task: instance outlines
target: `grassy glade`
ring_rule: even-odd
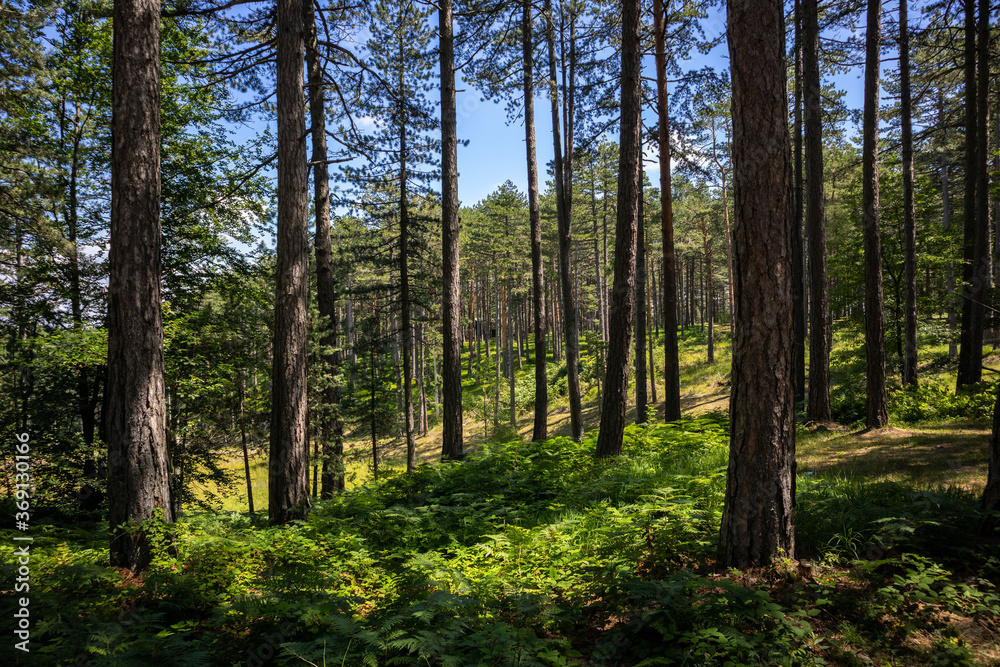
[[[46,664],[162,665],[647,665],[862,664],[876,659],[894,664],[970,664],[990,659],[989,650],[963,636],[958,619],[997,631],[999,560],[972,537],[979,514],[974,496],[956,491],[920,490],[904,484],[801,476],[798,487],[798,552],[809,565],[788,561],[762,572],[719,572],[713,560],[724,492],[728,424],[716,418],[627,428],[624,455],[617,461],[594,461],[593,440],[489,443],[463,461],[421,466],[414,475],[393,475],[318,504],[307,520],[282,528],[264,528],[242,513],[190,514],[174,526],[149,525],[158,557],[140,579],[107,568],[107,531],[97,522],[68,529],[66,516],[39,520],[32,555],[32,653]],[[13,581],[13,558],[4,558],[4,581]]]

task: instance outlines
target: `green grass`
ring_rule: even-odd
[[[1000,611],[1000,562],[994,549],[974,537],[979,514],[975,495],[956,490],[923,490],[903,482],[800,473],[797,511],[799,562],[787,560],[756,571],[722,571],[714,564],[728,450],[725,422],[706,419],[627,428],[624,455],[615,461],[593,460],[594,435],[579,444],[560,437],[541,443],[487,443],[465,461],[423,465],[412,475],[393,475],[318,504],[305,522],[270,529],[238,512],[189,514],[173,527],[148,526],[157,555],[151,568],[139,579],[107,568],[107,525],[41,513],[36,520],[32,550],[32,649],[45,664],[71,664],[81,655],[94,665],[195,664],[350,665],[540,665],[735,664],[790,665],[875,663],[901,665],[996,663],[996,645],[990,634]],[[0,540],[5,581],[13,582],[12,540]]]
[[[983,415],[995,396],[989,384],[966,396],[953,395],[954,364],[929,333],[921,347],[920,390],[906,391],[890,380],[894,427],[864,434],[854,425],[800,425],[797,438],[796,557],[756,571],[722,571],[714,561],[725,486],[730,349],[725,330],[717,330],[716,364],[706,363],[704,334],[695,326],[680,336],[684,412],[706,418],[626,429],[625,454],[615,462],[597,462],[591,457],[599,421],[595,387],[590,385],[584,412],[587,439],[570,442],[567,399],[559,394],[561,364],[550,365],[549,441],[529,444],[532,410],[519,410],[516,433],[505,428],[504,384],[498,423],[493,421],[489,384],[464,376],[465,430],[470,457],[462,463],[437,463],[439,426],[417,441],[422,464],[414,475],[402,475],[401,439],[397,439],[378,483],[370,478],[365,434],[348,432],[350,491],[315,506],[307,521],[287,528],[263,528],[267,471],[260,460],[253,467],[258,518],[246,517],[239,490],[221,499],[222,514],[189,513],[173,530],[175,551],[162,551],[152,569],[138,581],[105,568],[107,535],[103,525],[41,525],[35,546],[42,585],[36,595],[38,617],[53,618],[38,639],[53,658],[74,658],[82,650],[97,664],[130,664],[128,656],[156,656],[157,664],[228,664],[253,658],[274,665],[604,665],[671,664],[1000,665],[995,639],[1000,623],[1000,557],[996,536],[982,541],[976,534],[989,424]],[[864,363],[857,337],[837,336],[834,359],[835,393],[846,416],[858,405],[857,377]],[[519,401],[533,389],[533,369],[527,362],[516,378]],[[656,380],[662,383],[662,346],[655,342]],[[242,477],[242,458],[230,455],[226,466]],[[123,624],[120,609],[132,610]]]

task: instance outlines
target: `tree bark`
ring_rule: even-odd
[[[737,283],[733,344],[730,454],[720,540],[720,565],[731,567],[765,566],[782,557],[794,558],[793,497],[793,471],[795,432],[794,399],[794,355],[792,239],[794,220],[790,134],[788,123],[783,7],[780,0],[729,0],[727,11],[733,94],[732,102],[734,175],[734,270]]]
[[[274,355],[272,373],[272,399],[269,480],[269,522],[274,526],[304,516],[309,501],[307,447],[307,265],[308,243],[307,215],[308,211],[303,79],[303,14],[301,0],[278,0],[277,11],[278,204]]]
[[[565,355],[567,370],[567,385],[570,408],[571,436],[579,442],[583,437],[582,406],[579,381],[579,347],[578,320],[574,295],[571,265],[572,245],[571,224],[567,208],[566,177],[564,169],[561,135],[559,127],[559,96],[556,76],[555,39],[555,28],[551,0],[545,0],[545,11],[548,21],[547,37],[549,60],[549,92],[552,118],[559,248],[559,270],[563,307],[562,317],[565,342]]]
[[[316,21],[312,0],[305,0],[302,4],[304,12],[305,41],[309,91],[315,219],[315,249],[318,309],[324,331],[321,341],[324,347],[334,348],[337,344],[336,284],[333,273],[328,156],[326,138],[325,94],[319,57]],[[319,437],[322,449],[321,497],[328,498],[345,488],[343,461],[343,429],[340,417],[340,388],[338,379],[339,353],[331,351],[323,357],[328,385],[323,388],[323,408],[319,426]]]
[[[793,262],[793,290],[795,338],[795,399],[798,404],[805,399],[805,357],[806,319],[803,263],[804,257],[802,235],[803,213],[803,172],[802,149],[803,130],[802,123],[802,31],[801,0],[794,0],[794,56],[795,84],[793,97],[794,106],[794,226],[792,242]]]
[[[831,422],[829,359],[832,341],[828,288],[825,208],[823,185],[822,106],[819,65],[818,0],[803,0],[803,75],[805,111],[806,223],[810,274],[809,393],[806,416],[807,420],[817,422]]]
[[[715,362],[714,351],[714,283],[712,275],[712,256],[707,221],[702,221],[703,245],[703,249],[705,264],[706,300],[707,304],[706,311],[706,317],[708,326],[707,349],[707,363],[712,366]]]
[[[901,87],[902,162],[903,180],[904,244],[904,324],[905,336],[903,366],[903,384],[916,386],[917,382],[917,322],[916,299],[916,237],[914,191],[914,173],[909,52],[908,0],[899,0],[899,25],[900,35],[899,44]]]
[[[863,230],[865,277],[865,338],[866,360],[866,427],[879,428],[888,424],[888,400],[886,382],[883,301],[883,281],[881,257],[880,212],[878,170],[879,77],[881,37],[881,0],[868,0],[862,151],[863,175]]]
[[[948,152],[947,143],[942,130],[941,147],[939,165],[941,185],[942,207],[942,227],[945,232],[949,232],[951,228],[951,212]],[[949,357],[954,359],[957,355],[957,346],[955,336],[955,332],[957,320],[955,308],[955,294],[954,269],[952,261],[949,259],[946,266],[947,320],[949,348]],[[943,128],[945,123],[944,114],[944,101],[942,92],[938,89],[937,106],[937,114],[938,124]]]
[[[442,157],[441,162],[442,186],[443,348],[443,420],[442,458],[459,458],[463,456],[461,361],[459,235],[457,173],[457,123],[454,60],[454,41],[452,21],[452,0],[441,0],[439,8],[441,95]]]
[[[522,0],[522,45],[524,65],[524,75],[523,82],[529,217],[531,239],[535,384],[532,441],[538,442],[547,439],[547,409],[548,405],[547,380],[546,311],[544,271],[542,249],[541,220],[535,135],[534,108],[533,53],[531,3],[527,0]]]
[[[679,364],[677,325],[678,312],[673,221],[668,108],[665,43],[665,14],[662,0],[654,0],[655,57],[657,76],[658,139],[659,147],[661,213],[661,234],[663,265],[662,271],[664,346],[664,419],[669,422],[681,419]]]
[[[646,288],[644,209],[641,164],[640,157],[640,166],[637,223],[637,242],[635,268],[635,300],[634,313],[636,382],[635,380],[636,410],[636,424],[643,424],[648,421],[647,406],[648,402],[646,357],[645,350],[647,344],[646,333],[646,320],[645,316]]]
[[[641,129],[641,84],[640,0],[624,0],[622,14],[621,113],[617,219],[614,270],[614,285],[611,297],[610,312],[611,328],[600,425],[596,447],[597,458],[621,455],[627,407],[630,340],[635,304],[636,257],[642,170]]]
[[[107,385],[108,498],[111,534],[110,555],[112,564],[139,573],[151,563],[151,547],[144,532],[128,532],[124,529],[150,520],[158,508],[167,523],[174,520],[168,477],[161,299],[160,292],[160,79],[160,0],[117,0],[114,5],[112,120],[112,205],[111,210]]]
[[[986,250],[989,232],[978,216],[977,193],[979,163],[977,152],[979,122],[978,115],[978,94],[987,92],[977,90],[976,67],[976,35],[975,0],[965,0],[965,99],[966,103],[965,152],[966,171],[965,176],[964,235],[962,275],[963,280],[957,389],[979,382],[982,376],[982,349],[985,290],[988,282],[989,262]]]

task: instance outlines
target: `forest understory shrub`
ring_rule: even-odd
[[[572,665],[693,664],[848,664],[858,654],[895,658],[899,664],[954,664],[973,649],[941,614],[996,623],[997,553],[974,539],[978,499],[955,490],[920,491],[904,484],[803,476],[798,485],[798,556],[806,565],[789,561],[762,572],[719,572],[714,564],[728,453],[728,424],[714,418],[626,428],[623,456],[614,461],[595,461],[592,435],[580,443],[560,437],[542,443],[490,442],[464,461],[421,465],[413,475],[393,475],[319,503],[307,519],[283,528],[265,528],[244,514],[190,514],[169,529],[172,541],[140,579],[107,568],[107,531],[101,523],[39,526],[33,553],[32,613],[38,621],[31,648],[51,664],[128,665],[258,664],[265,665]],[[927,649],[899,649],[906,639],[924,636]],[[9,557],[3,564],[6,581],[13,580]]]

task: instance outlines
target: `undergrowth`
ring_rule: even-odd
[[[396,475],[318,503],[306,520],[281,528],[265,528],[245,514],[195,514],[169,526],[154,523],[147,528],[158,547],[154,565],[139,579],[107,568],[107,533],[101,524],[55,522],[35,527],[31,564],[32,664],[113,665],[590,665],[770,665],[891,663],[957,665],[988,661],[989,655],[954,628],[959,617],[995,633],[1000,565],[996,552],[972,537],[979,514],[975,498],[956,491],[915,489],[901,484],[800,477],[796,515],[800,562],[787,561],[760,572],[719,571],[714,560],[724,494],[728,439],[726,422],[707,419],[627,428],[623,456],[613,461],[594,460],[594,440],[490,443],[464,461],[423,465],[412,475]],[[12,582],[15,558],[4,558],[4,581]],[[0,549],[11,556],[8,538]]]

